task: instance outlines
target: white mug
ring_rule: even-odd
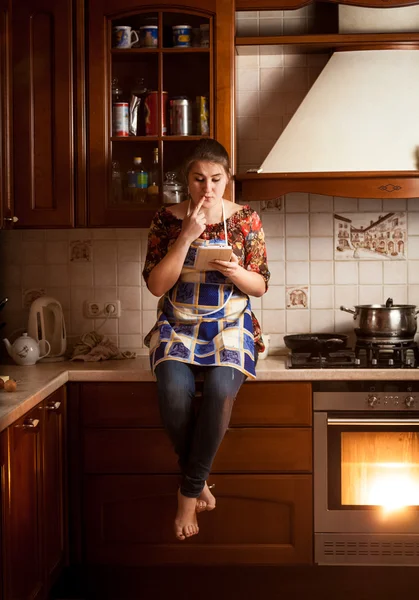
[[[262,338],[264,342],[265,346],[265,350],[261,353],[259,353],[258,358],[263,360],[267,358],[269,351],[270,340],[270,336],[265,334],[262,334]]]
[[[133,44],[139,42],[139,37],[136,31],[129,26],[114,26],[113,29],[113,47],[121,49],[122,48],[131,48]]]

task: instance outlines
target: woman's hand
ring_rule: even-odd
[[[206,225],[206,218],[204,212],[199,212],[206,198],[203,198],[195,207],[190,215],[186,215],[182,222],[182,229],[181,234],[183,238],[189,241],[190,243],[196,240],[202,233],[205,229]]]
[[[239,264],[239,260],[237,256],[232,252],[231,256],[230,261],[226,261],[218,260],[211,261],[211,264],[214,265],[214,270],[218,271],[227,277],[233,280],[235,276],[239,273],[242,268]]]

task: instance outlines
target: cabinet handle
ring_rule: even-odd
[[[8,222],[12,222],[15,223],[19,221],[17,220],[19,220],[17,216],[12,216],[14,217],[4,217],[4,221]]]
[[[40,422],[40,420],[39,419],[35,419],[31,418],[24,422],[24,423],[22,426],[22,428],[26,430],[31,431],[35,430],[38,426]]]
[[[46,410],[53,411],[58,411],[61,405],[61,401],[57,401],[46,405]]]

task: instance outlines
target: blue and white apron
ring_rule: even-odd
[[[254,347],[254,339],[251,309],[249,297],[238,289],[230,280],[218,271],[198,271],[193,267],[197,250],[200,245],[228,244],[223,200],[222,206],[225,236],[225,240],[215,239],[209,241],[198,239],[191,244],[178,281],[159,301],[157,311],[157,321],[151,333],[150,344],[150,362],[153,373],[158,364],[166,360],[174,360],[200,366],[228,366],[239,370],[250,378],[255,378]]]

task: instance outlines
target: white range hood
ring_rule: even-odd
[[[417,171],[418,164],[417,151],[419,144],[419,50],[405,49],[384,50],[335,51],[284,131],[260,167],[263,173],[296,173],[390,171]],[[381,31],[418,31],[419,6],[400,9],[365,9],[344,6],[344,15],[340,10],[340,33],[351,33],[376,30]],[[365,18],[365,11],[370,11],[371,18]]]

